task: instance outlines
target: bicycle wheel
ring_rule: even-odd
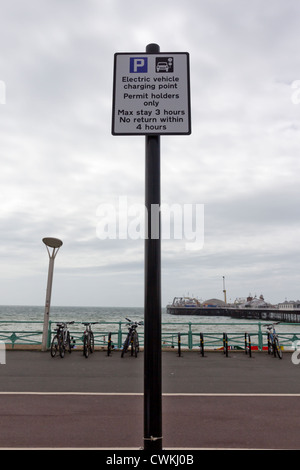
[[[130,344],[130,337],[128,334],[125,341],[123,344],[123,348],[121,353],[121,357],[123,357],[126,352],[127,352],[129,344]]]
[[[275,358],[276,356],[276,351],[275,340],[273,337],[271,345],[271,352]]]
[[[134,350],[134,342],[135,334],[131,336],[131,342],[130,340],[131,350],[131,356],[133,356]]]
[[[90,352],[93,353],[94,351],[94,335],[92,331],[90,334]]]
[[[89,346],[88,335],[86,335],[84,336],[83,349],[83,353],[86,358],[88,358],[89,354]]]
[[[66,345],[66,349],[70,354],[72,350],[71,345],[70,334],[68,330],[67,334]]]
[[[61,359],[62,358],[64,358],[65,352],[65,348],[63,343],[63,339],[61,335],[58,335],[58,347]]]
[[[268,354],[271,354],[272,352],[272,343],[270,338],[270,334],[268,332],[267,341]]]
[[[56,334],[53,338],[51,345],[51,349],[50,352],[52,357],[55,357],[58,350],[58,338]]]
[[[139,350],[139,346],[138,337],[137,333],[136,333],[133,338],[133,350],[135,357],[137,357]]]
[[[280,345],[277,337],[276,339],[275,337],[273,345],[274,349],[274,351],[275,357],[277,353],[277,355],[279,359],[282,359],[282,351],[280,347]]]

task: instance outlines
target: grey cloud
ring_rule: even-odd
[[[143,2],[114,0],[78,2],[13,0],[2,6],[0,24],[0,79],[6,83],[7,104],[0,106],[0,171],[1,294],[4,303],[24,302],[35,303],[44,301],[43,270],[46,277],[47,257],[41,242],[43,236],[57,236],[65,240],[57,261],[57,303],[106,304],[114,295],[130,304],[137,297],[143,303],[143,243],[136,244],[131,240],[108,240],[102,243],[97,237],[97,207],[104,202],[116,203],[119,196],[128,196],[131,201],[144,202],[144,138],[110,136],[113,57],[114,52],[143,51],[148,42],[158,42],[163,50],[190,51],[191,69],[193,132],[190,137],[162,137],[162,201],[166,203],[197,203],[205,205],[205,244],[199,252],[186,252],[182,244],[172,240],[163,242],[163,303],[187,290],[205,298],[217,296],[220,277],[226,274],[232,297],[246,294],[248,289],[265,290],[272,301],[299,297],[297,284],[299,216],[298,202],[299,138],[300,107],[291,102],[292,81],[299,79],[296,63],[299,47],[298,20],[300,6],[291,0],[276,0],[270,5],[256,0],[252,3],[236,0],[215,2],[190,0],[184,6],[181,1],[154,2],[146,16]],[[72,286],[77,288],[76,300],[72,294]],[[30,288],[30,279],[39,289]]]

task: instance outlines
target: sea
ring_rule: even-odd
[[[75,321],[71,329],[83,330],[82,322],[88,321],[100,323],[99,328],[101,328],[101,324],[107,324],[106,329],[110,331],[117,331],[119,327],[120,322],[124,323],[125,332],[127,319],[134,321],[144,321],[144,307],[85,307],[63,306],[51,306],[49,317],[54,329],[57,322],[64,322]],[[166,308],[162,308],[162,332],[171,333],[187,333],[190,327],[190,323],[193,332],[212,333],[231,333],[229,332],[257,334],[259,321],[217,316],[177,315],[172,315],[167,313]],[[37,329],[42,329],[42,325],[38,323],[43,323],[45,306],[38,306],[2,305],[0,308],[0,331],[7,331],[12,329],[12,324],[15,330],[30,331]],[[290,332],[296,328],[300,336],[300,324],[297,329],[295,325],[285,324],[280,324],[276,328],[283,332]],[[267,331],[261,323],[262,331]],[[97,324],[94,328],[97,330]],[[142,331],[142,325],[139,330]]]

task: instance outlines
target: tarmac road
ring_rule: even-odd
[[[84,449],[140,449],[143,445],[143,352],[136,359],[127,354],[122,360],[119,351],[114,351],[111,357],[106,357],[106,352],[97,351],[87,359],[78,351],[74,351],[63,358],[51,358],[49,352],[17,351],[6,351],[6,364],[0,366],[0,449],[57,449],[61,448]],[[183,357],[178,357],[176,351],[162,353],[163,377],[163,449],[300,449],[300,365],[293,365],[290,353],[285,353],[282,361],[257,351],[251,359],[241,352],[230,352],[228,359],[220,352],[206,353],[206,357],[202,357],[196,352],[183,352]]]

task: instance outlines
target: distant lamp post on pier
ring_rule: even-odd
[[[226,290],[225,285],[225,278],[223,275],[223,286],[224,300],[225,304],[227,304]]]
[[[42,342],[42,351],[47,351],[47,345],[49,322],[49,318],[51,298],[52,284],[53,279],[54,263],[55,258],[58,251],[61,246],[62,246],[63,242],[56,238],[51,238],[43,238],[43,242],[46,246],[48,252],[49,258],[48,280],[47,283],[46,299],[44,317],[43,333]]]

